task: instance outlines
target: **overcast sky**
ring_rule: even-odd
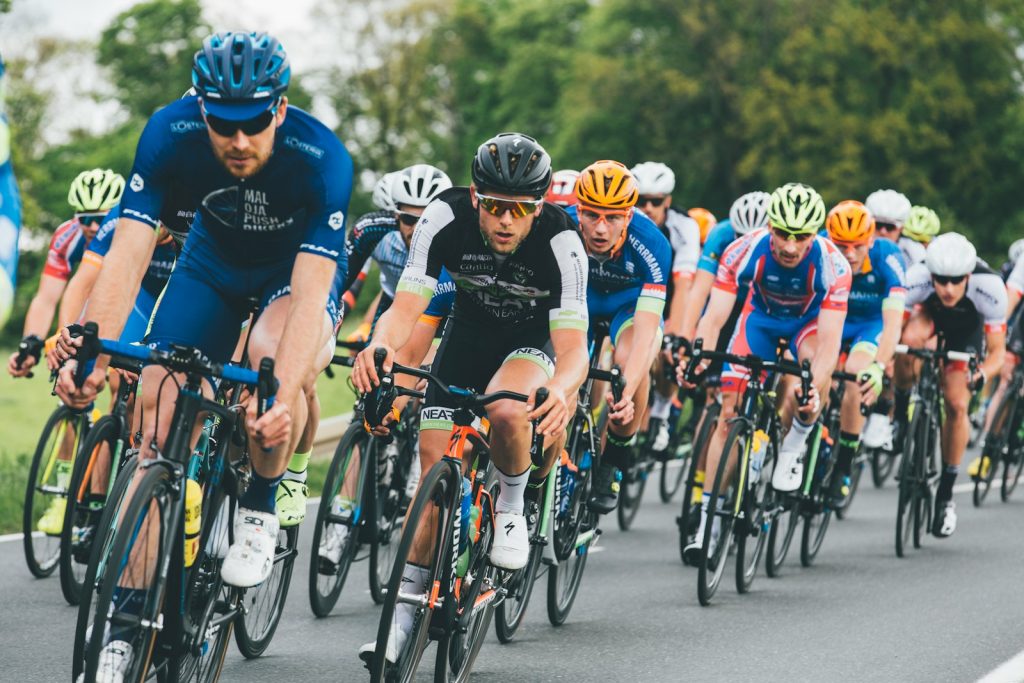
[[[339,45],[339,38],[334,31],[315,30],[320,24],[314,16],[314,8],[325,3],[315,0],[290,0],[286,3],[266,0],[201,0],[206,20],[218,30],[266,30],[276,35],[288,51],[295,73],[302,74],[345,58],[346,53]],[[41,37],[94,40],[117,14],[136,4],[136,0],[14,0],[10,14],[0,14],[0,49],[5,58],[11,59],[31,54],[33,45]],[[50,71],[42,76],[39,85],[50,92],[53,100],[44,134],[48,143],[62,142],[73,128],[83,128],[98,132],[108,127],[117,118],[118,104],[103,96],[106,86],[95,64],[69,58],[52,65]],[[331,112],[317,111],[330,124]]]

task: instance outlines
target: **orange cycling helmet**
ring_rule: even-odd
[[[634,207],[639,197],[638,186],[635,179],[626,166],[617,161],[601,160],[593,163],[583,170],[576,184],[575,191],[577,199],[582,203],[599,208],[625,210]]]
[[[704,208],[697,207],[688,210],[688,215],[697,222],[700,230],[700,240],[702,245],[704,244],[712,227],[717,224],[717,219],[710,211]]]
[[[829,211],[826,221],[826,228],[829,236],[833,241],[851,244],[871,244],[874,238],[875,230],[875,218],[862,202],[854,200],[846,200],[839,203]]]

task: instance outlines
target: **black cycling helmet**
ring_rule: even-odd
[[[220,32],[204,39],[202,47],[193,57],[192,82],[197,93],[203,98],[207,111],[219,117],[238,120],[255,117],[270,108],[287,89],[290,79],[290,64],[286,53],[278,40],[266,33]]]
[[[501,133],[486,141],[478,148],[472,164],[471,174],[474,185],[481,191],[490,190],[512,195],[526,195],[542,197],[549,189],[552,173],[550,156],[539,143],[531,137],[518,133]]]

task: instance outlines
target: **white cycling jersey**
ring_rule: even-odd
[[[673,278],[680,276],[691,277],[695,274],[701,253],[700,234],[700,229],[696,221],[683,213],[668,209],[665,225],[662,229],[671,244],[673,254],[672,273]]]
[[[1005,286],[1001,278],[989,268],[983,261],[979,260],[978,265],[970,277],[965,298],[953,308],[963,308],[972,305],[978,316],[982,320],[987,331],[996,330],[1006,325],[1007,294]],[[930,272],[923,262],[911,267],[907,273],[907,307],[923,303],[935,292]]]
[[[926,246],[908,237],[901,236],[897,243],[903,256],[905,262],[908,268],[925,261],[926,251]]]
[[[1016,291],[1019,295],[1024,295],[1024,258],[1020,258],[1016,263],[1010,273],[1006,281],[1007,288]]]

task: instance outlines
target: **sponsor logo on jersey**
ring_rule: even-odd
[[[140,192],[144,188],[145,184],[143,179],[138,173],[134,173],[130,181],[130,188],[136,192]]]
[[[172,133],[181,134],[201,130],[205,130],[206,126],[202,121],[194,120],[179,120],[171,123],[170,128]]]
[[[324,156],[324,150],[309,143],[303,141],[293,136],[286,136],[283,141],[285,145],[319,159]]]
[[[345,219],[344,212],[338,211],[331,214],[328,219],[328,224],[332,229],[336,231],[340,229],[344,226]]]
[[[901,282],[906,280],[906,273],[900,259],[894,252],[886,257],[886,263],[898,277]]]

